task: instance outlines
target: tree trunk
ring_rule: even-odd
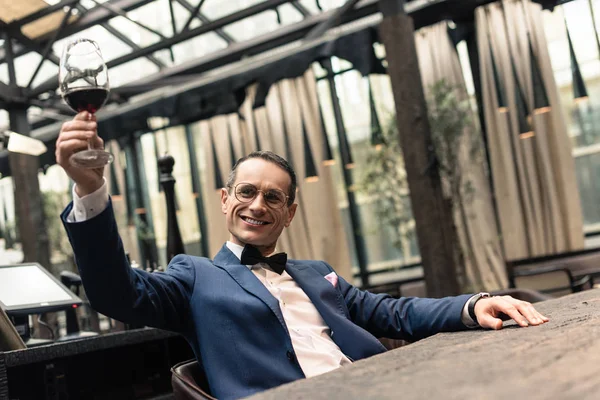
[[[414,39],[414,29],[412,19],[405,14],[402,0],[382,0],[381,5],[384,18],[381,24],[380,34],[386,49],[389,75],[391,79],[396,111],[398,128],[405,165],[413,213],[428,293],[432,297],[455,295],[461,292],[456,273],[463,258],[454,222],[451,202],[444,198],[441,179],[435,158]]]

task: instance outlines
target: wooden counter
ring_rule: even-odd
[[[518,328],[512,320],[506,322],[502,331],[487,331],[479,330],[442,334],[353,364],[330,373],[282,386],[251,397],[254,400],[281,399],[396,399],[508,399],[600,399],[600,288],[536,304],[536,308],[549,317],[551,321],[539,327]]]

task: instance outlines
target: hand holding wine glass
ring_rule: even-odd
[[[103,185],[104,181],[103,176],[104,166],[95,169],[85,168],[75,165],[70,161],[78,151],[89,146],[93,148],[103,148],[103,141],[97,134],[97,124],[94,115],[84,111],[77,114],[74,119],[63,124],[58,138],[56,144],[56,159],[58,164],[64,169],[67,174],[75,183],[75,190],[80,197],[93,193]]]
[[[64,100],[75,112],[80,113],[86,111],[89,118],[103,106],[107,99],[109,91],[108,72],[97,43],[88,39],[77,39],[66,45],[61,58],[59,76],[59,86]],[[99,168],[113,161],[113,156],[109,153],[100,148],[95,148],[93,142],[88,140],[87,149],[74,153],[68,161],[75,166],[83,168]]]

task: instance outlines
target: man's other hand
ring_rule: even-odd
[[[531,303],[524,301],[518,300],[510,296],[496,296],[492,297],[480,299],[475,305],[474,311],[479,325],[484,328],[490,328],[496,330],[502,329],[503,321],[512,318],[516,323],[522,327],[526,327],[530,325],[540,325],[550,320],[538,312]]]
[[[70,178],[74,181],[76,185],[75,189],[78,195],[82,197],[95,191],[101,187],[103,183],[103,174],[104,168],[88,169],[74,166],[69,162],[69,158],[76,152],[87,149],[89,140],[92,148],[104,148],[103,140],[97,135],[97,124],[95,116],[85,111],[77,114],[74,119],[63,124],[60,133],[56,142],[56,151],[55,153],[57,162],[65,171]]]

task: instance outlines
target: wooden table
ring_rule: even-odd
[[[578,399],[600,399],[600,288],[536,304],[537,308],[551,319],[549,323],[536,327],[518,328],[512,320],[506,322],[503,331],[477,330],[442,334],[353,364],[330,373],[282,386],[251,397],[252,400],[281,399],[403,399]]]

